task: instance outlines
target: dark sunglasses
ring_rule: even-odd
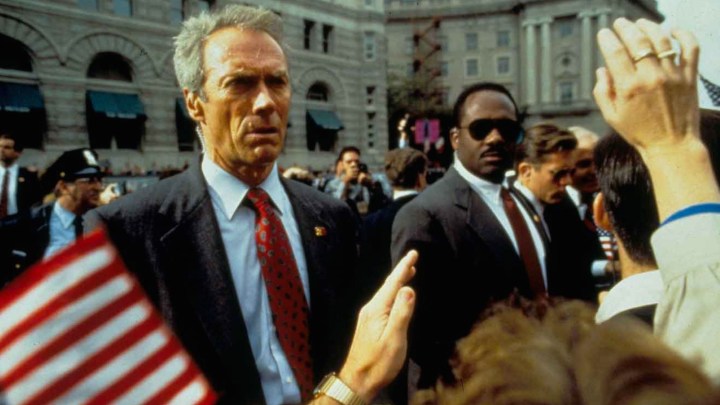
[[[472,138],[479,141],[484,140],[491,132],[496,128],[506,142],[511,143],[520,144],[524,138],[524,131],[521,125],[516,121],[509,119],[478,119],[473,121],[466,127],[460,127],[463,129],[467,129]]]

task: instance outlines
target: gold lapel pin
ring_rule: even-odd
[[[24,177],[18,177],[18,181],[19,183],[23,183],[25,181]]]
[[[321,226],[317,226],[315,227],[314,228],[314,233],[316,237],[323,237],[327,235],[327,230],[325,227]]]

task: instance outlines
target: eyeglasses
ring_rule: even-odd
[[[479,141],[483,140],[496,128],[504,140],[509,143],[520,144],[524,138],[524,131],[522,127],[517,121],[509,119],[478,119],[473,121],[466,127],[459,127],[462,129],[467,129],[472,138]]]

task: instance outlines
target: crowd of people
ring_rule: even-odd
[[[601,137],[583,128],[541,123],[526,127],[512,94],[501,84],[484,82],[468,86],[455,101],[450,139],[455,155],[453,166],[434,184],[427,186],[428,159],[410,147],[388,151],[382,176],[371,175],[360,159],[360,149],[350,146],[340,150],[334,176],[318,180],[297,167],[280,173],[277,161],[285,141],[291,93],[291,82],[279,15],[260,8],[234,5],[187,19],[175,41],[174,67],[188,110],[203,139],[203,159],[175,176],[106,204],[100,204],[102,171],[94,151],[86,148],[65,152],[38,181],[17,168],[13,137],[0,135],[2,193],[0,197],[1,283],[9,282],[27,267],[54,254],[92,229],[102,227],[149,297],[219,395],[219,403],[246,404],[332,403],[365,404],[379,402],[426,404],[613,404],[712,403],[720,398],[720,320],[714,311],[720,297],[720,190],[717,182],[719,113],[697,108],[698,45],[691,34],[679,29],[668,35],[651,21],[618,19],[611,29],[601,29],[597,38],[607,66],[598,70],[594,96],[605,120],[616,132]],[[31,209],[42,193],[22,194],[34,182],[56,196],[52,204]],[[614,278],[622,280],[602,295],[597,286]]]

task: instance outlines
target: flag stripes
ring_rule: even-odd
[[[75,403],[97,404],[110,402],[131,404],[156,403],[208,404],[214,402],[215,396],[205,379],[157,314],[139,286],[127,271],[102,231],[98,231],[45,262],[30,269],[0,293],[0,393],[8,404]]]

